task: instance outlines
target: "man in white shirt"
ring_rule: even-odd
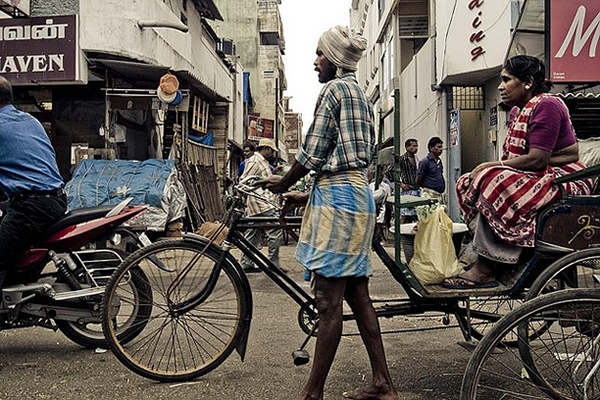
[[[261,139],[257,147],[257,151],[252,156],[246,160],[244,171],[239,180],[242,180],[249,176],[260,176],[263,178],[269,178],[272,174],[268,159],[272,158],[277,149],[274,142],[269,139]],[[247,201],[246,216],[268,217],[279,216],[276,208],[272,205],[257,198],[252,196],[248,196]],[[282,234],[280,229],[271,229],[266,231],[267,236],[268,254],[269,258],[275,265],[279,266],[279,250]],[[262,232],[259,228],[246,230],[245,237],[254,245],[258,247],[262,238]],[[243,255],[241,262],[244,271],[249,272],[258,272],[261,270],[256,267],[249,257]],[[255,191],[257,195],[269,198],[271,201],[276,202],[276,197],[268,190],[260,188]]]

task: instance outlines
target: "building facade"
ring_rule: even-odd
[[[498,109],[500,101],[498,92],[499,74],[510,43],[511,31],[518,18],[522,1],[514,0],[485,1],[481,0],[460,0],[453,2],[430,0],[353,0],[350,25],[363,34],[369,42],[367,53],[359,65],[359,80],[379,114],[385,138],[394,137],[394,119],[399,118],[400,139],[402,144],[410,137],[419,140],[419,158],[427,154],[427,141],[434,136],[442,137],[446,148],[442,158],[450,203],[450,216],[457,221],[460,215],[453,188],[457,178],[481,162],[497,158],[506,132],[507,113]],[[393,94],[397,88],[400,94],[399,109],[395,110]]]
[[[175,158],[180,178],[186,189],[190,223],[193,228],[220,215],[220,191],[229,181],[229,141],[244,139],[244,72],[238,60],[220,51],[221,40],[207,21],[223,19],[213,0],[131,0],[126,2],[114,0],[29,0],[27,9],[4,7],[0,10],[12,18],[0,19],[0,32],[3,45],[0,51],[1,74],[13,83],[16,107],[32,114],[41,121],[55,147],[59,169],[64,180],[68,181],[77,163],[85,158],[137,160]],[[167,73],[177,78],[174,96],[161,95],[158,89],[162,77]]]
[[[233,2],[226,0],[216,0],[217,5],[224,15],[224,21],[213,21],[212,25],[219,36],[232,40],[237,55],[244,66],[244,70],[249,73],[249,83],[252,94],[253,104],[249,105],[248,116],[245,122],[247,127],[247,138],[257,141],[264,137],[275,140],[279,149],[279,153],[285,161],[287,154],[284,141],[285,121],[285,112],[283,106],[283,93],[287,85],[284,65],[282,57],[285,50],[285,42],[279,7],[281,0],[242,0]]]
[[[152,0],[120,2],[115,0],[98,1],[86,0],[32,0],[28,18],[2,20],[4,32],[14,32],[19,47],[4,46],[0,55],[4,61],[12,58],[33,61],[23,63],[22,68],[4,65],[2,74],[14,83],[17,105],[39,118],[49,133],[56,149],[59,166],[64,179],[68,179],[71,169],[78,159],[78,151],[82,157],[140,159],[168,157],[174,135],[178,132],[198,136],[213,135],[217,158],[214,166],[217,173],[222,174],[227,137],[242,137],[243,126],[239,125],[243,87],[243,71],[237,62],[218,55],[216,46],[219,39],[206,21],[223,18],[211,0],[182,0],[172,1]],[[161,76],[168,72],[174,74],[179,80],[184,100],[176,107],[160,102],[156,92]],[[44,38],[34,32],[42,32],[42,28],[50,35]]]

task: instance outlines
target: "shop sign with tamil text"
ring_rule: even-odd
[[[598,44],[600,37],[600,0],[547,0],[547,10],[550,14],[550,34],[547,38],[547,51],[549,67],[549,77],[551,81],[559,83],[565,82],[600,82],[600,61],[598,53]]]
[[[78,80],[78,54],[77,41],[78,29],[76,16],[57,16],[40,18],[0,20],[0,73],[14,84],[72,82]]]

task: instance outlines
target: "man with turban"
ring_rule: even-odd
[[[368,280],[373,272],[371,261],[371,245],[376,219],[376,210],[366,171],[373,157],[375,141],[374,115],[368,100],[358,84],[354,72],[367,44],[365,39],[345,27],[338,26],[325,32],[319,40],[315,65],[319,81],[325,84],[318,98],[313,122],[291,169],[284,177],[274,176],[255,184],[263,185],[274,193],[282,193],[311,170],[316,171],[317,175],[310,195],[291,193],[284,195],[288,203],[303,203],[308,200],[295,257],[311,272],[319,323],[314,361],[309,379],[297,400],[322,399],[325,381],[333,361],[342,334],[342,305],[344,297],[353,311],[372,366],[373,380],[371,385],[344,393],[345,397],[355,399],[397,399],[387,366],[378,321],[368,291]]]

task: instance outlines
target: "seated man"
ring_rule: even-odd
[[[11,84],[4,78],[0,76],[0,190],[9,200],[0,224],[0,288],[4,282],[8,270],[13,267],[18,258],[22,254],[36,241],[41,239],[41,234],[63,215],[67,209],[66,197],[62,189],[63,181],[59,173],[55,158],[55,152],[45,131],[40,122],[28,114],[18,110],[12,105],[13,97]]]

